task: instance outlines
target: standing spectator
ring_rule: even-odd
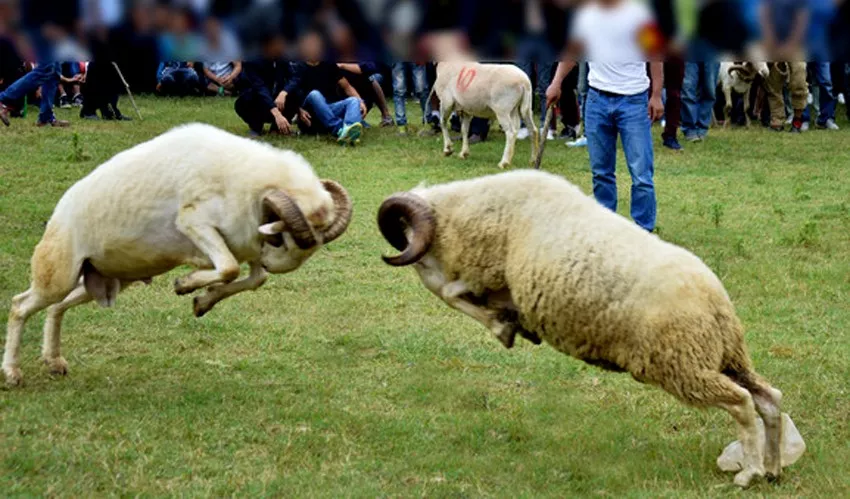
[[[617,134],[621,137],[629,171],[632,177],[631,212],[633,220],[647,231],[655,231],[657,210],[653,176],[654,164],[651,129],[652,121],[660,119],[663,113],[661,94],[663,83],[663,68],[660,62],[650,62],[651,79],[647,74],[646,61],[648,55],[639,42],[644,31],[653,25],[652,15],[644,4],[636,0],[600,0],[583,6],[578,10],[572,30],[567,56],[558,66],[554,79],[547,91],[547,103],[552,104],[560,98],[561,83],[584,53],[589,61],[589,91],[587,96],[585,125],[592,173],[594,197],[604,206],[616,212],[618,199],[615,173]]]
[[[711,124],[713,107],[715,103],[719,63],[713,62],[687,62],[685,66],[684,79],[681,91],[681,128],[686,141],[691,142],[699,142],[706,138]]]
[[[580,122],[581,135],[577,131],[576,135],[580,135],[574,140],[569,140],[565,143],[570,148],[587,147],[587,139],[584,132],[582,125],[584,123],[586,115],[586,103],[589,87],[588,78],[589,70],[587,62],[579,62],[577,74],[577,87],[578,101],[580,113]]]
[[[682,147],[678,141],[677,137],[682,113],[682,89],[686,66],[684,60],[679,56],[672,53],[664,64],[664,81],[666,92],[665,114],[666,118],[662,135],[663,145],[669,149],[676,151],[681,151]]]
[[[555,65],[552,61],[556,59],[557,53],[547,37],[547,17],[544,13],[544,0],[526,0],[521,2],[522,11],[517,13],[519,18],[523,20],[522,35],[517,44],[516,51],[518,65],[528,76],[531,81],[536,83],[536,87],[541,99],[540,121],[541,135],[550,141],[555,138],[551,130],[542,130],[547,110],[545,104],[545,90],[551,82]],[[516,137],[521,140],[528,138],[529,134],[527,127],[535,125],[523,123]],[[561,11],[561,17],[566,15]]]
[[[294,98],[285,103],[285,87],[291,77],[291,64],[283,59],[286,47],[282,36],[278,34],[264,37],[262,44],[263,60],[244,63],[242,73],[235,83],[240,95],[235,104],[235,112],[249,127],[251,136],[262,136],[266,124],[271,124],[271,131],[277,133],[290,134],[292,121],[299,110]]]
[[[428,88],[427,84],[426,67],[422,64],[411,62],[395,62],[392,67],[392,85],[395,109],[395,122],[401,135],[407,135],[407,129],[406,101],[408,90],[406,74],[410,71],[413,85],[414,95],[419,101],[422,114],[422,122],[425,123],[429,113]]]
[[[829,28],[835,14],[835,6],[833,0],[809,0],[810,20],[807,35],[808,67],[813,87],[817,88],[819,100],[819,114],[816,124],[819,129],[838,130],[838,126],[835,122],[835,112],[837,101],[834,91],[830,66],[831,57],[828,36]],[[803,115],[803,122],[810,122],[810,114],[808,106]]]
[[[808,90],[806,80],[806,69],[803,41],[808,29],[809,11],[806,5],[796,0],[764,0],[760,14],[763,37],[769,60],[782,62],[772,64],[770,74],[766,86],[771,115],[771,128],[777,131],[782,131],[786,113],[783,98],[784,83],[788,82],[793,113],[791,132],[796,133],[802,132],[804,110],[807,104]]]
[[[345,78],[335,63],[323,62],[325,52],[322,32],[312,28],[300,40],[300,54],[304,61],[296,65],[293,77],[282,94],[282,106],[293,97],[299,104],[299,128],[303,131],[314,133],[327,133],[337,138],[337,142],[344,145],[355,143],[360,139],[363,127],[361,122],[367,111],[365,103],[357,92]],[[336,100],[337,90],[341,90],[348,97],[342,100]]]

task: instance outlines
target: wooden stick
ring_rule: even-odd
[[[129,85],[116,62],[113,61],[112,64],[123,83],[126,89],[128,95],[130,99],[131,103],[135,110],[141,122],[143,119],[139,109],[135,101]]]
[[[540,169],[542,160],[543,154],[547,140],[546,139],[552,119],[554,114],[554,108],[555,108],[554,104],[548,107],[546,115],[544,122],[543,130],[540,135],[540,139],[538,153],[534,163],[534,169]]]

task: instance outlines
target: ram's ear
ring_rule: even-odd
[[[274,222],[262,225],[258,229],[260,234],[267,236],[272,236],[280,234],[284,232],[285,226],[284,222],[280,221]]]

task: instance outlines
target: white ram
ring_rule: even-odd
[[[517,171],[476,179],[416,189],[389,197],[380,208],[377,221],[383,236],[402,254],[383,258],[392,266],[413,265],[425,287],[454,308],[479,321],[510,347],[517,332],[535,341],[538,337],[559,351],[605,369],[630,373],[636,380],[658,386],[689,405],[724,408],[737,420],[744,456],[742,468],[734,482],[745,487],[758,475],[780,476],[780,394],[753,370],[735,310],[721,282],[699,258],[682,248],[669,244],[602,206],[561,177],[534,171]],[[764,449],[758,445],[757,422],[759,413],[765,422],[767,444]]]
[[[462,148],[461,157],[466,158],[469,154],[469,134],[470,124],[473,117],[488,118],[496,118],[504,131],[506,138],[506,144],[499,168],[506,168],[511,164],[521,120],[525,120],[531,134],[532,142],[531,163],[536,159],[539,142],[539,133],[535,125],[532,110],[532,85],[527,75],[519,68],[511,64],[486,64],[464,61],[442,61],[437,64],[437,74],[432,93],[436,93],[440,101],[440,120],[444,143],[444,155],[451,155],[453,151],[448,124],[453,111],[457,113],[461,121]]]
[[[48,307],[48,316],[44,328],[43,359],[53,373],[66,374],[68,365],[60,353],[60,328],[64,311],[93,299],[103,306],[112,306],[119,291],[133,283],[150,279],[185,264],[200,269],[176,280],[174,289],[180,296],[206,287],[208,292],[194,299],[194,314],[200,317],[220,301],[235,294],[262,286],[268,274],[294,271],[320,247],[343,234],[352,216],[351,202],[345,190],[334,181],[320,181],[306,160],[301,155],[239,137],[207,125],[195,124],[180,127],[116,155],[70,188],[61,198],[31,259],[32,281],[29,290],[13,298],[2,367],[8,384],[19,384],[22,378],[18,360],[22,330],[28,317]],[[250,276],[238,281],[241,261],[250,264]]]
[[[763,62],[756,63],[750,62],[721,62],[718,77],[725,100],[724,127],[728,127],[731,121],[732,99],[733,91],[742,95],[746,126],[750,126],[751,120],[749,114],[750,93],[755,78],[759,74],[765,82],[769,75],[769,69],[767,63]]]

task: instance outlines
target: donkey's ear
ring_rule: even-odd
[[[270,223],[266,224],[260,226],[258,230],[260,234],[267,236],[271,236],[280,234],[284,232],[285,226],[284,222],[280,221]]]

